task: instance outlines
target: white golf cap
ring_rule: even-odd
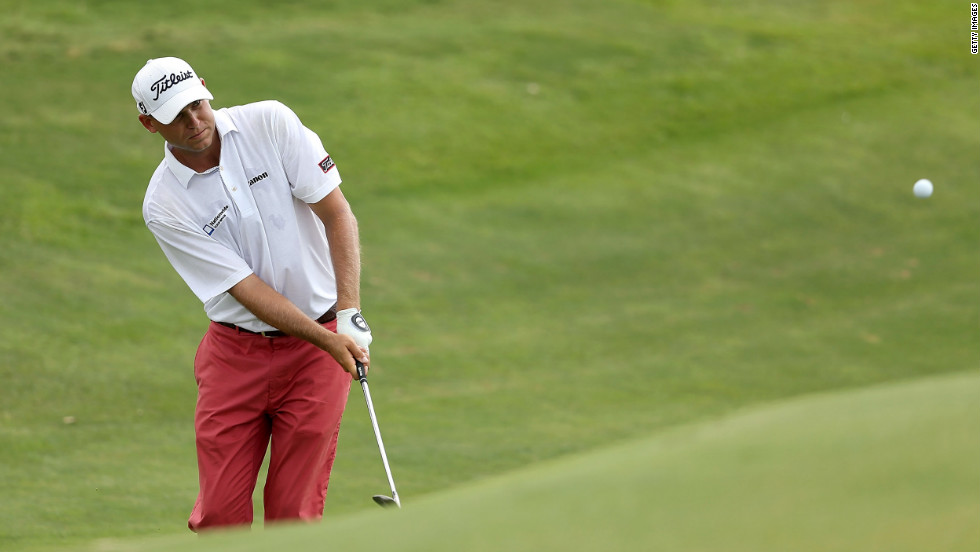
[[[132,86],[132,93],[141,114],[149,115],[164,124],[170,124],[181,110],[192,102],[205,99],[210,100],[214,97],[204,86],[190,65],[182,59],[171,57],[149,59],[145,66],[137,73]]]

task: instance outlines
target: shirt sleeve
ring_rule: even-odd
[[[324,148],[318,135],[303,125],[294,112],[282,103],[274,102],[276,109],[272,121],[272,131],[293,195],[306,203],[316,203],[341,184],[339,172],[333,161]]]
[[[204,303],[229,289],[254,272],[241,257],[231,250],[200,232],[191,230],[174,221],[152,220],[147,225],[171,264],[196,296]]]

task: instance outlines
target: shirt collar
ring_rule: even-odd
[[[203,173],[198,173],[186,166],[176,159],[171,150],[169,143],[165,142],[164,152],[165,160],[169,169],[183,186],[187,188],[192,177]],[[237,133],[238,129],[231,117],[227,114],[227,109],[214,110],[215,125],[223,145],[225,141],[223,139],[227,134],[234,131]]]

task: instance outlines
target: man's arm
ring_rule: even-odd
[[[338,311],[350,308],[360,309],[360,247],[357,221],[345,197],[339,187],[317,202],[309,205],[324,225],[336,278],[338,296],[337,307]]]
[[[368,366],[369,362],[368,355],[360,348],[350,336],[340,335],[328,330],[309,317],[289,300],[264,282],[254,273],[232,287],[229,292],[235,299],[264,322],[288,334],[305,340],[331,354],[355,379],[357,375],[354,358]]]

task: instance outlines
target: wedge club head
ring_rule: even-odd
[[[400,503],[397,498],[397,496],[394,498],[382,495],[375,495],[371,498],[379,505],[385,508],[392,507],[400,508]]]

